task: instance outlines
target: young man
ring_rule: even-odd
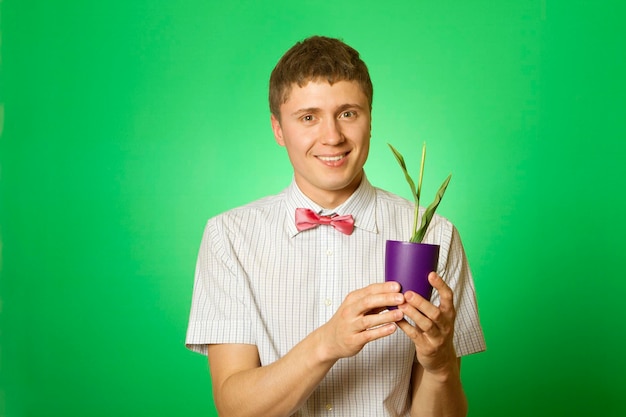
[[[215,405],[221,416],[429,416],[465,416],[467,408],[460,378],[460,356],[484,350],[484,338],[479,324],[472,279],[458,233],[452,224],[440,216],[434,218],[424,241],[441,245],[438,269],[428,277],[436,291],[429,301],[410,291],[403,295],[397,283],[383,281],[385,240],[408,240],[413,220],[413,203],[370,185],[363,170],[369,148],[373,89],[367,69],[356,51],[336,38],[312,37],[294,45],[280,60],[270,78],[271,124],[277,143],[286,149],[295,173],[291,185],[279,195],[268,197],[209,219],[199,253],[186,346],[209,356]],[[317,214],[332,216],[320,219],[322,226],[310,222]]]

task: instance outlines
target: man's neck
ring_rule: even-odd
[[[359,187],[364,177],[363,171],[350,185],[339,190],[308,189],[300,185],[296,178],[296,183],[303,194],[319,206],[326,210],[332,210],[339,206],[349,199]]]

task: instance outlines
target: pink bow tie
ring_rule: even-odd
[[[354,220],[352,215],[344,215],[322,216],[309,209],[303,208],[298,208],[297,207],[295,217],[297,231],[302,231],[317,227],[319,224],[329,225],[343,233],[349,235],[353,232],[354,226]]]

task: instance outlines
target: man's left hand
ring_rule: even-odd
[[[446,373],[451,364],[456,364],[457,360],[453,343],[454,325],[456,314],[453,302],[453,292],[436,272],[431,272],[428,277],[430,284],[438,291],[440,298],[439,306],[434,305],[415,292],[408,291],[404,294],[406,303],[397,307],[414,322],[414,326],[404,319],[396,323],[415,344],[417,359],[426,372],[435,374],[440,373]]]

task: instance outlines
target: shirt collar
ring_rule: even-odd
[[[376,222],[376,190],[369,182],[365,174],[359,186],[351,196],[342,204],[333,210],[325,210],[302,193],[294,179],[285,191],[286,227],[291,237],[299,233],[295,225],[295,212],[296,208],[308,208],[318,213],[328,214],[335,213],[339,215],[351,214],[355,220],[354,227],[372,233],[378,233]]]

